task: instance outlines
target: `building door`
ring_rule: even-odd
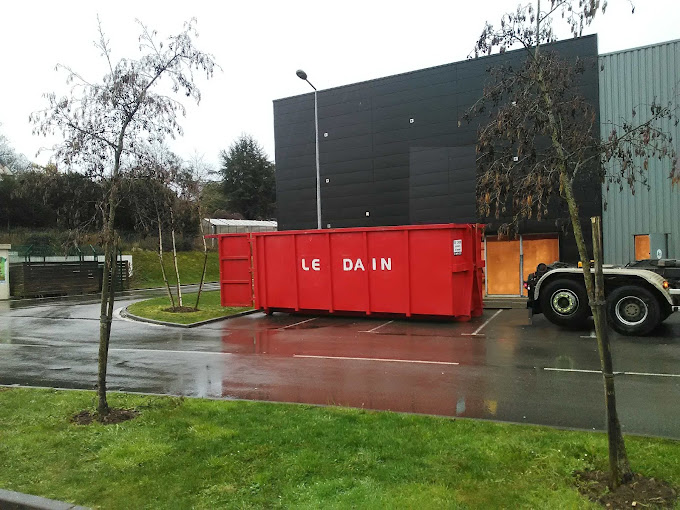
[[[512,296],[527,295],[522,284],[530,273],[534,272],[537,265],[542,262],[548,264],[559,260],[559,241],[557,235],[522,235],[519,240],[498,240],[497,236],[487,236],[486,241],[486,291],[488,295],[505,295]]]
[[[635,260],[645,260],[650,258],[650,236],[646,234],[644,235],[634,235]]]
[[[541,263],[550,264],[559,260],[559,240],[557,236],[531,235],[522,236],[523,260],[523,281],[527,280],[529,274],[535,271],[538,264]],[[524,296],[528,295],[526,290],[522,287],[521,291]]]
[[[516,296],[520,294],[520,240],[498,240],[497,236],[490,236],[486,238],[486,276],[487,294],[492,295],[514,295]]]

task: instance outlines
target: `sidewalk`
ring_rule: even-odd
[[[59,501],[44,498],[0,489],[0,510],[90,510],[89,508]]]

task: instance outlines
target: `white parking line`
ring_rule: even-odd
[[[593,330],[592,329],[589,336],[580,336],[580,338],[585,338],[587,339],[596,338],[596,332]]]
[[[313,318],[305,320],[283,327],[277,329],[282,330],[283,330],[302,324],[315,320],[316,320],[316,318]]]
[[[202,351],[180,350],[148,349],[124,348],[109,348],[109,352],[130,352],[153,353],[189,354],[214,355],[232,354],[230,353],[215,351]],[[0,348],[19,347],[50,348],[50,349],[61,348],[73,348],[74,344],[54,345],[28,344],[0,344]],[[87,347],[97,348],[97,344],[92,344],[84,346]],[[84,345],[78,345],[78,347],[82,347]]]
[[[625,375],[640,376],[663,377],[675,377],[680,378],[680,374],[647,373],[634,372],[622,371],[618,371],[613,373],[616,375]],[[564,369],[560,368],[545,367],[542,369],[546,371],[565,372],[586,373],[599,374],[603,373],[599,370],[573,369]]]
[[[183,354],[192,354],[211,355],[215,355],[232,354],[230,353],[215,351],[202,351],[180,350],[149,349],[121,348],[109,348],[109,352],[131,352],[154,353],[160,353]]]
[[[360,331],[358,332],[368,333],[372,333],[377,330],[385,326],[394,322],[394,320],[391,320],[372,329],[367,331]]]
[[[426,364],[443,365],[459,365],[459,363],[455,362],[432,361],[420,360],[389,359],[377,358],[350,357],[334,356],[306,355],[294,354],[293,357],[301,358],[324,359],[342,360],[365,361],[391,362],[402,363]]]
[[[491,317],[472,333],[463,333],[460,335],[467,336],[483,336],[483,334],[479,334],[479,330],[480,331],[486,326],[496,317],[504,310],[500,309]]]
[[[28,347],[47,348],[51,348],[56,347],[52,345],[36,344],[20,344],[14,343],[10,344],[0,343],[0,348],[21,347]],[[60,346],[55,346],[58,347]]]
[[[665,377],[676,377],[680,378],[680,374],[672,374],[650,373],[628,372],[622,372],[624,376],[625,375],[644,376]]]
[[[597,370],[575,369],[567,369],[547,367],[544,367],[543,370],[548,371],[564,372],[587,373],[601,374],[601,371]],[[620,372],[615,372],[615,375],[619,375],[622,373]]]

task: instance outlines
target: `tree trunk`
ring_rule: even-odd
[[[113,168],[111,174],[111,186],[108,201],[104,201],[102,208],[103,212],[103,224],[105,248],[105,255],[100,308],[100,333],[98,357],[97,401],[97,417],[99,421],[103,421],[110,411],[107,400],[106,380],[109,348],[115,292],[115,233],[114,228],[117,203],[118,179],[125,132],[131,118],[130,116],[124,123],[118,136],[118,144],[115,151]]]
[[[594,224],[593,232],[594,254],[597,258],[595,262],[595,273],[597,278],[599,272],[599,282],[594,281],[584,237],[580,222],[578,206],[573,193],[573,184],[563,170],[560,178],[565,198],[569,211],[576,242],[581,260],[585,285],[593,314],[605,391],[605,400],[609,450],[610,483],[612,489],[632,479],[632,473],[626,451],[625,444],[617,414],[613,372],[613,365],[609,343],[604,306],[604,287],[602,267],[601,231],[598,220],[597,232]]]
[[[539,72],[538,85],[545,101],[546,108],[553,146],[560,158],[560,180],[561,194],[567,203],[576,243],[582,265],[584,280],[594,320],[605,391],[605,399],[609,448],[610,482],[612,490],[633,478],[616,409],[613,367],[606,323],[606,311],[604,307],[604,282],[602,270],[602,254],[600,218],[593,218],[593,243],[595,263],[595,279],[590,268],[590,262],[580,221],[578,206],[573,193],[573,183],[567,172],[567,156],[560,142],[558,123],[554,114],[552,98],[543,80],[542,72]],[[537,0],[536,25],[536,45],[533,57],[538,57],[540,42],[539,38],[541,17],[540,7],[541,1]]]
[[[202,216],[200,212],[200,205],[199,208],[199,216],[200,230],[204,253],[203,267],[200,281],[195,305],[195,309],[198,310],[199,303],[204,282],[207,268],[207,261],[208,257],[207,244],[205,238]]]
[[[100,305],[100,333],[98,357],[97,401],[97,415],[100,422],[110,412],[107,400],[106,379],[107,374],[108,352],[110,338],[115,286],[114,276],[115,266],[115,242],[113,226],[115,219],[116,197],[116,186],[114,181],[111,188],[109,200],[105,210],[104,227],[104,240],[105,244],[104,257],[104,268],[102,278],[102,289]]]
[[[589,297],[595,326],[604,384],[607,416],[610,474],[611,489],[614,489],[632,479],[632,474],[618,417],[616,406],[613,366],[607,327],[604,288],[602,244],[601,217],[591,217],[592,229],[594,265],[594,297]]]
[[[110,331],[108,320],[108,301],[110,300],[109,285],[110,263],[110,245],[111,247],[109,228],[107,219],[105,229],[105,240],[104,266],[102,277],[102,291],[100,305],[100,336],[99,341],[98,364],[97,394],[98,398],[97,409],[97,415],[101,419],[109,413],[109,407],[107,402],[106,387],[107,363],[108,359],[108,347]]]
[[[181,307],[183,306],[183,302],[181,290],[180,274],[179,273],[177,257],[175,237],[174,218],[173,212],[171,207],[170,211],[171,219],[171,233],[173,252],[173,259],[176,276],[176,285],[178,301],[178,306]]]
[[[157,210],[158,231],[159,239],[159,249],[158,253],[160,266],[164,283],[168,294],[171,306],[174,310],[175,306],[174,297],[173,297],[170,286],[164,266],[163,253],[163,245],[161,220],[160,215]]]

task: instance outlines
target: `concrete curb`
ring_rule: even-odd
[[[89,508],[59,501],[0,489],[0,510],[89,510]]]
[[[527,305],[527,298],[518,296],[516,297],[485,297],[483,301],[483,307],[486,309],[526,309]]]
[[[132,314],[125,308],[120,311],[120,316],[128,319],[152,324],[178,328],[192,328],[220,321],[222,321],[259,312],[259,310],[249,310],[232,315],[223,317],[219,317],[202,321],[195,322],[190,324],[179,324],[140,317]]]

